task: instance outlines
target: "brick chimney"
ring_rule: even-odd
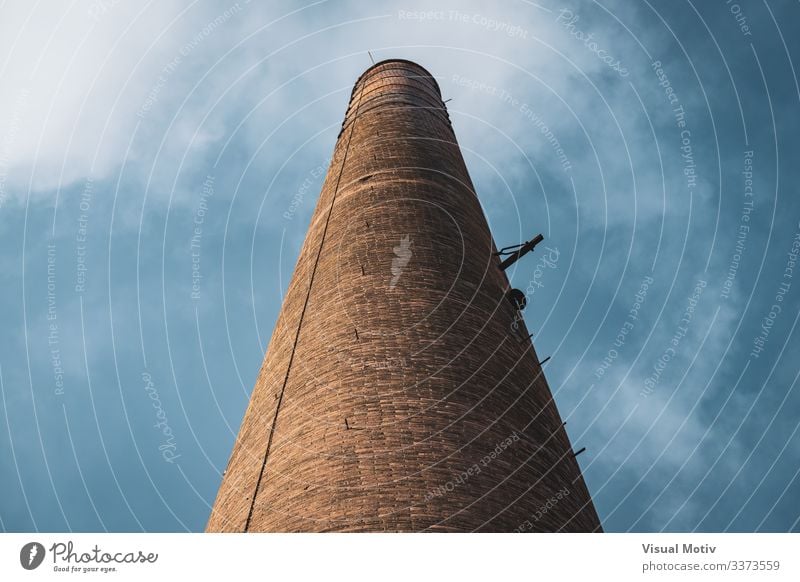
[[[356,82],[325,181],[207,527],[207,532],[393,531],[600,531],[601,526],[527,330],[508,294],[509,284],[459,148],[437,82],[425,69],[410,61],[392,59],[371,66]]]

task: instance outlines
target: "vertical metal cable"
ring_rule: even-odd
[[[335,203],[354,131],[357,121],[364,89],[367,82],[365,78],[358,96],[356,108],[347,141],[342,162],[334,188],[333,196],[323,230],[322,238],[313,267],[306,297],[300,316],[296,333],[287,369],[273,418],[266,449],[245,525],[244,532],[249,530],[255,504],[264,474],[271,446],[279,412],[281,406],[297,346],[305,313],[310,297],[316,271],[319,263],[333,209]]]

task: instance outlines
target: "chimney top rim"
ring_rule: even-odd
[[[423,72],[425,76],[429,77],[434,84],[438,93],[441,95],[441,90],[435,78],[426,68],[411,60],[399,58],[390,58],[379,61],[373,64],[365,70],[357,79],[353,87],[353,93],[354,93],[360,82],[368,76],[370,72],[371,72],[378,67],[390,63],[399,63],[411,65]]]

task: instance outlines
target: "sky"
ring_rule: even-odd
[[[578,459],[606,532],[800,531],[800,398],[797,324],[800,316],[800,167],[798,2],[665,0],[552,2],[330,1],[303,2],[75,0],[61,3],[9,0],[0,7],[0,531],[203,531],[315,204],[352,87],[372,59],[405,58],[427,67],[441,87],[466,163],[499,248],[545,234],[543,246],[508,270],[513,284],[529,296],[525,315],[556,401],[575,449],[587,447]]]

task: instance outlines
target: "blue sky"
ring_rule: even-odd
[[[607,531],[800,531],[800,473],[798,323],[800,221],[797,40],[800,6],[792,2],[409,2],[146,2],[91,0],[55,7],[13,0],[0,6],[0,397],[0,528],[7,531],[200,531],[205,524],[298,254],[355,78],[375,59],[406,58],[422,64],[436,77],[498,246],[514,244],[542,231],[547,247],[513,266],[512,282],[529,294],[525,317],[541,357],[551,356],[545,371],[574,445],[588,450],[578,458]]]

